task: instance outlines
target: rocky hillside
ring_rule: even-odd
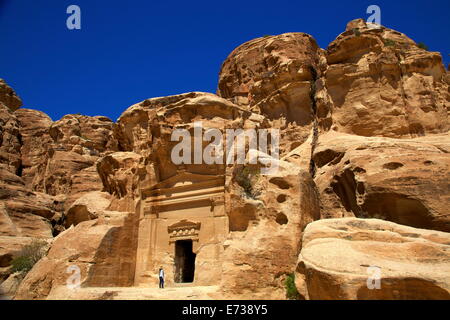
[[[54,122],[43,112],[21,108],[22,101],[4,81],[0,80],[0,295],[22,299],[64,298],[69,266],[79,267],[82,288],[135,287],[140,221],[139,208],[143,189],[169,180],[181,171],[170,160],[170,151],[175,143],[169,140],[172,129],[180,126],[192,129],[192,122],[201,121],[207,127],[279,129],[281,134],[279,170],[275,176],[249,175],[245,184],[240,178],[247,165],[188,165],[182,172],[223,178],[227,230],[217,249],[219,260],[205,245],[195,254],[206,262],[197,265],[216,285],[212,298],[286,299],[286,280],[294,275],[299,299],[450,299],[450,136],[448,132],[450,121],[450,73],[444,68],[440,53],[426,51],[402,33],[358,19],[350,22],[345,30],[325,49],[320,48],[312,36],[302,33],[291,33],[255,39],[236,48],[224,62],[220,71],[217,94],[195,92],[146,100],[129,107],[116,122],[102,116],[67,115]],[[35,240],[45,241],[45,254],[27,274],[14,271],[14,260]],[[381,269],[381,289],[369,290],[367,269],[372,265]],[[223,271],[216,273],[209,267],[218,263]],[[97,294],[77,298],[100,298],[103,292]]]

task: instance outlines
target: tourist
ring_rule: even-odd
[[[159,288],[164,288],[164,277],[165,279],[164,271],[162,267],[160,267],[159,272]]]

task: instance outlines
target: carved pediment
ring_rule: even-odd
[[[201,225],[201,223],[197,222],[193,222],[186,220],[182,220],[168,227],[168,232],[172,242],[173,241],[174,241],[182,239],[190,239],[197,240]]]
[[[193,229],[198,231],[200,229],[201,225],[201,223],[197,223],[186,220],[182,220],[168,227],[169,234],[170,233],[172,233],[174,231],[178,231],[188,229],[190,230]]]

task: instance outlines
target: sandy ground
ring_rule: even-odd
[[[205,300],[220,299],[217,286],[178,287],[171,287],[162,289],[156,288],[148,288],[132,287],[128,288],[118,287],[101,288],[97,287],[72,289],[69,289],[65,286],[55,288],[51,291],[47,299],[50,300]]]

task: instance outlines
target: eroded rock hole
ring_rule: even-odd
[[[337,152],[333,150],[329,149],[316,153],[314,156],[314,161],[319,168],[320,168],[328,164],[334,165],[339,163],[342,159],[344,157],[345,153],[341,152]]]
[[[269,182],[276,185],[280,188],[283,189],[287,189],[291,188],[291,186],[288,182],[281,178],[277,177],[269,180]]]
[[[17,169],[17,171],[16,175],[20,177],[24,176],[23,175],[23,171],[24,167],[23,168],[22,162]]]
[[[276,220],[277,223],[281,225],[284,225],[288,223],[288,219],[286,215],[282,213],[277,213]]]
[[[0,255],[0,267],[8,267],[11,263],[12,259],[13,261],[13,256],[10,254],[3,254],[5,255]]]
[[[380,218],[400,224],[406,225],[418,228],[431,228],[430,221],[430,211],[425,207],[421,201],[409,198],[403,195],[390,193],[373,193],[367,195],[364,203],[362,206],[362,210],[367,213],[371,217]]]
[[[357,187],[361,191],[363,191],[363,186],[357,186],[354,173],[349,170],[345,170],[342,176],[336,176],[334,181],[331,185],[335,194],[339,197],[344,207],[348,212],[353,212],[357,216],[359,215],[361,210],[358,205],[356,195]]]
[[[418,123],[413,123],[415,124],[410,124],[409,128],[410,132],[411,135],[416,136],[423,136],[425,135],[425,131],[422,125]]]
[[[179,240],[175,242],[175,283],[191,283],[194,281],[195,267],[195,263],[196,255],[193,251],[193,244],[192,240]]]
[[[383,168],[386,169],[391,170],[395,170],[400,168],[404,166],[402,163],[394,162],[390,162],[392,163],[387,163],[383,165]]]
[[[66,216],[65,225],[66,228],[68,228],[72,225],[74,225],[75,226],[84,221],[87,221],[91,219],[91,214],[88,209],[86,205],[76,205],[69,210]]]
[[[277,197],[277,201],[280,203],[282,203],[286,202],[287,198],[287,196],[283,194],[281,194]]]

